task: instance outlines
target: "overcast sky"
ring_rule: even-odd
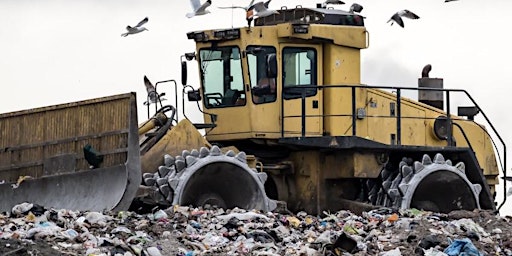
[[[196,30],[245,26],[245,13],[241,10],[220,10],[218,6],[247,5],[250,1],[214,0],[210,8],[211,14],[188,19],[184,15],[192,10],[188,0],[96,0],[80,1],[58,0],[0,0],[0,9],[0,113],[136,91],[139,107],[146,99],[143,76],[147,75],[153,83],[173,78],[180,82],[180,55],[195,50],[193,41],[186,40],[186,32]],[[415,87],[424,64],[432,64],[431,77],[444,77],[444,88],[465,89],[470,93],[490,119],[507,144],[512,142],[512,122],[508,111],[512,106],[508,91],[512,80],[512,58],[510,29],[512,1],[502,0],[463,0],[447,3],[442,0],[359,0],[364,9],[361,14],[366,17],[365,23],[370,35],[370,48],[362,51],[362,84]],[[408,9],[420,16],[419,20],[405,20],[405,29],[386,23],[393,13],[401,9]],[[149,31],[121,38],[127,25],[134,25],[146,16],[150,19],[145,26]],[[272,0],[270,7],[276,9],[286,6],[291,7],[298,5],[313,7],[318,1]],[[193,67],[189,65],[189,84],[197,86],[198,80]],[[508,200],[503,212],[512,215],[512,199]],[[139,108],[139,121],[146,117],[145,109]],[[347,10],[352,2],[346,1],[347,5],[334,7]]]

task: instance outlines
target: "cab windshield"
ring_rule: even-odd
[[[245,105],[245,101],[246,97],[244,89],[244,83],[242,73],[242,66],[240,52],[239,48],[234,46],[224,47],[206,48],[199,50],[200,65],[203,90],[203,97],[206,108],[212,108],[238,106]]]

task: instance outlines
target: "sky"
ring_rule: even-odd
[[[0,0],[0,113],[8,112],[136,91],[139,108],[139,122],[145,120],[147,114],[141,103],[147,99],[142,77],[146,74],[152,82],[174,79],[180,84],[180,55],[196,50],[194,43],[186,38],[186,32],[206,29],[240,27],[246,26],[245,13],[241,10],[223,10],[216,7],[248,4],[250,0],[214,0],[208,15],[186,18],[185,14],[191,11],[189,0],[97,0],[79,1],[57,0]],[[364,8],[361,14],[366,17],[365,24],[370,36],[370,47],[362,50],[361,83],[371,85],[416,87],[424,64],[432,64],[431,77],[444,78],[444,88],[463,89],[468,91],[489,118],[506,143],[512,144],[512,120],[507,110],[512,109],[512,104],[508,92],[512,75],[512,51],[509,47],[512,43],[512,37],[507,34],[512,23],[512,0],[462,0],[446,3],[442,0],[358,0]],[[405,29],[387,22],[394,12],[406,8],[421,17],[417,20],[405,19]],[[318,1],[310,0],[272,0],[270,7],[277,10],[284,6],[291,8],[295,6],[314,7]],[[134,25],[147,16],[150,21],[144,25],[148,30],[139,34],[121,37],[127,25]],[[189,63],[188,84],[198,88],[197,67]],[[197,121],[202,118],[197,111],[193,111],[194,105],[187,105],[188,116]],[[500,213],[512,215],[512,199],[509,199]],[[166,87],[167,98],[174,98],[172,87],[163,85],[158,88]],[[347,5],[333,6],[346,11],[353,2],[345,1]],[[497,199],[501,202],[503,193],[500,186]],[[512,152],[510,144],[507,153],[509,160]]]

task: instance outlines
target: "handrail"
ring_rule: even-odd
[[[301,98],[301,123],[302,125],[301,130],[302,136],[305,136],[306,127],[305,126],[307,122],[305,120],[308,116],[305,109],[305,93],[307,89],[317,89],[315,90],[342,88],[351,88],[351,100],[352,131],[352,135],[356,137],[356,118],[357,112],[356,99],[356,88],[387,90],[396,90],[396,95],[397,109],[396,113],[397,123],[397,128],[396,141],[397,145],[401,145],[401,119],[403,118],[401,115],[401,91],[406,90],[420,91],[418,90],[445,92],[446,98],[446,109],[447,123],[450,124],[450,129],[448,129],[447,146],[453,146],[452,135],[453,126],[454,124],[451,119],[450,107],[451,103],[450,97],[450,93],[461,93],[465,95],[480,111],[486,123],[486,127],[490,127],[493,133],[498,139],[500,141],[503,148],[503,159],[501,159],[498,147],[490,134],[483,126],[476,123],[490,138],[497,155],[497,160],[503,172],[503,176],[507,176],[506,153],[506,146],[504,141],[488,117],[468,92],[463,89],[425,88],[427,87],[408,87],[386,86],[358,85],[311,85],[287,86],[287,89],[293,88],[302,91]],[[284,91],[281,95],[281,125],[282,123],[281,137],[285,138],[285,124],[284,119],[298,117],[296,116],[285,116],[284,102],[285,98],[285,94]],[[505,180],[503,183],[503,201],[497,209],[499,211],[506,201],[507,186]]]

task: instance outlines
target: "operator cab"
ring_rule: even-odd
[[[186,35],[197,43],[195,57],[198,62],[201,87],[199,91],[205,112],[205,120],[210,120],[209,114],[216,115],[216,127],[207,133],[208,140],[268,138],[276,139],[286,136],[296,136],[301,134],[300,112],[302,101],[306,98],[306,114],[316,117],[308,118],[306,131],[307,135],[322,136],[323,120],[322,92],[315,86],[325,84],[323,70],[330,67],[331,63],[326,65],[325,60],[334,57],[355,65],[345,68],[357,69],[357,72],[349,72],[339,81],[328,76],[329,82],[348,83],[359,83],[359,49],[367,47],[366,29],[364,27],[364,17],[356,13],[336,9],[314,8],[305,8],[298,6],[292,9],[282,7],[277,14],[254,20],[254,27],[235,28],[215,30],[192,31]]]

